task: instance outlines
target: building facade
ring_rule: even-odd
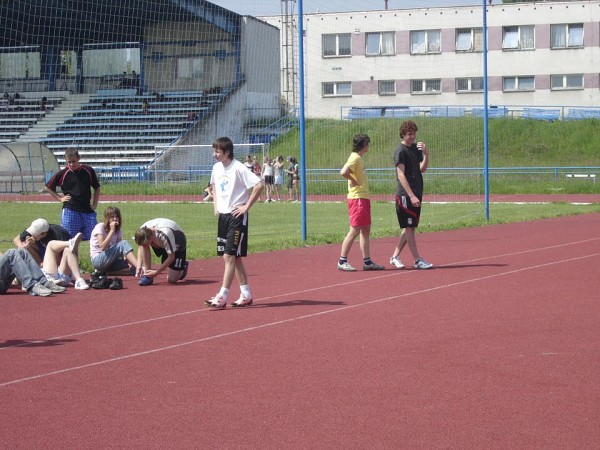
[[[343,13],[309,14],[304,16],[304,79],[306,116],[314,118],[341,118],[344,110],[353,107],[410,106],[459,106],[482,105],[484,85],[484,50],[482,5],[417,9],[406,9]],[[487,77],[488,101],[490,105],[557,106],[572,106],[587,107],[600,106],[600,0],[502,4],[487,5]],[[259,18],[282,29],[283,16]]]

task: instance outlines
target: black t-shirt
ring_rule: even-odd
[[[71,238],[67,230],[61,226],[56,224],[49,224],[49,229],[47,235],[43,238],[38,241],[38,243],[42,243],[45,247],[51,240],[67,241]],[[19,235],[21,242],[25,242],[26,238],[32,235],[25,230]]]
[[[421,200],[423,195],[423,179],[419,164],[423,161],[423,155],[422,151],[418,150],[417,145],[413,143],[410,148],[403,144],[400,144],[396,149],[394,155],[394,162],[396,168],[399,164],[403,164],[405,169],[404,172],[406,178],[415,196]],[[398,195],[408,195],[398,180]]]
[[[100,186],[96,173],[92,167],[81,164],[79,168],[74,171],[67,167],[60,170],[55,174],[52,177],[46,185],[49,188],[55,191],[57,187],[60,187],[63,193],[72,195],[70,201],[62,203],[63,208],[68,208],[78,212],[91,213],[95,212],[90,205],[91,197],[91,189],[97,190]]]

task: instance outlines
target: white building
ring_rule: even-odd
[[[340,118],[349,107],[374,106],[483,105],[483,16],[482,5],[434,8],[385,10],[363,12],[308,14],[304,16],[304,76],[306,116],[314,118]],[[490,105],[556,106],[600,106],[600,0],[497,4],[487,6],[488,48],[488,97]],[[285,64],[286,39],[283,35],[286,18],[281,16],[259,18],[282,29],[282,64]],[[281,70],[289,71],[289,64]]]

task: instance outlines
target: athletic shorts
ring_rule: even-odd
[[[184,270],[186,261],[186,249],[187,241],[184,233],[178,230],[175,230],[174,233],[176,245],[178,246],[178,250],[175,251],[175,259],[169,266],[169,268],[176,271],[180,271]],[[164,248],[160,248],[152,247],[153,251],[157,256],[161,257],[161,262],[164,262],[168,258],[168,254]]]
[[[218,257],[226,254],[238,257],[243,257],[247,256],[248,230],[248,213],[236,217],[231,214],[219,214],[218,221],[217,252]]]
[[[358,198],[360,199],[349,199],[347,200],[350,223],[350,226],[355,227],[363,227],[371,225],[371,209],[370,200],[368,199]]]
[[[274,183],[274,176],[271,175],[267,175],[263,178],[265,178],[265,183],[268,185],[273,185]]]
[[[398,222],[401,228],[417,228],[419,223],[421,207],[414,207],[411,202],[408,196],[401,195],[396,195],[396,210]]]
[[[74,237],[77,233],[82,232],[84,241],[90,240],[91,234],[97,223],[97,217],[96,212],[87,213],[75,211],[69,208],[63,208],[61,212],[61,226],[67,230],[71,237]]]

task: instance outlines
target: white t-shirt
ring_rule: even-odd
[[[167,254],[174,253],[178,248],[173,231],[183,231],[180,226],[173,221],[165,218],[158,218],[147,221],[141,226],[154,229],[155,236],[165,250]]]
[[[249,170],[239,161],[233,160],[226,168],[223,163],[219,162],[213,166],[210,183],[215,186],[214,192],[217,208],[217,212],[221,214],[230,214],[235,206],[246,204],[249,198],[249,190],[260,182],[260,178],[256,176],[253,172]]]

